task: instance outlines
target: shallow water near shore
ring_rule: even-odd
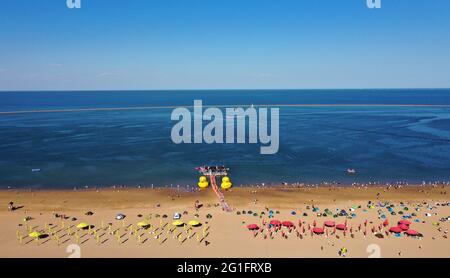
[[[204,105],[241,105],[245,108],[251,105],[328,104],[353,104],[348,106],[280,107],[280,149],[276,155],[260,155],[260,144],[173,144],[170,134],[174,122],[170,120],[171,109],[106,110],[102,111],[77,111],[53,113],[16,113],[0,115],[0,187],[69,188],[76,186],[107,186],[125,184],[131,186],[195,185],[198,177],[194,167],[205,164],[220,165],[225,164],[231,168],[231,178],[236,185],[262,183],[334,181],[344,183],[377,181],[382,182],[406,181],[419,184],[423,181],[450,181],[450,106],[450,90],[401,90],[271,91],[233,91],[122,92],[0,92],[0,112],[51,109],[75,109],[193,105],[193,99],[202,99]],[[346,168],[356,168],[357,175],[347,175]],[[401,105],[445,105],[441,106],[405,106]]]

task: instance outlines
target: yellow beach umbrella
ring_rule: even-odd
[[[30,236],[28,237],[35,238],[40,238],[42,235],[42,233],[35,231],[34,231],[28,235]]]
[[[147,227],[151,225],[147,222],[143,221],[140,222],[139,223],[138,221],[137,226],[142,227]]]
[[[191,226],[195,226],[194,227],[201,225],[199,224],[201,223],[195,220],[192,220],[187,223]]]
[[[177,220],[173,222],[172,225],[175,226],[183,226],[184,224],[185,223],[179,220]]]
[[[85,229],[89,227],[90,225],[84,222],[80,223],[77,225],[78,230],[79,229]]]

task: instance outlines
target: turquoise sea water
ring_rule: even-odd
[[[335,181],[343,183],[376,181],[383,182],[407,181],[413,183],[425,181],[450,180],[450,90],[277,90],[222,91],[72,92],[0,92],[0,112],[51,109],[70,109],[193,105],[193,99],[201,99],[204,105],[241,105],[245,108],[250,105],[285,104],[350,104],[353,106],[280,107],[280,149],[276,155],[260,155],[258,144],[173,144],[169,134],[174,123],[170,119],[171,109],[157,109],[98,111],[78,111],[51,113],[22,113],[0,114],[0,187],[69,188],[76,186],[147,185],[195,185],[198,176],[193,167],[205,164],[225,164],[231,168],[231,176],[235,184],[293,182],[310,182]],[[359,172],[354,176],[348,176],[346,168],[354,168]],[[449,105],[445,106],[401,106],[401,105]]]

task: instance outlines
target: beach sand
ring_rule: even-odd
[[[67,251],[68,246],[76,243],[75,226],[82,222],[93,224],[93,229],[77,231],[81,257],[173,257],[182,258],[205,257],[229,258],[302,257],[340,257],[339,250],[344,247],[348,250],[345,257],[365,257],[373,256],[398,258],[411,257],[450,257],[450,242],[447,237],[450,221],[441,220],[450,216],[450,206],[444,204],[449,202],[448,187],[427,187],[411,186],[397,189],[349,187],[294,188],[290,187],[259,188],[253,187],[235,188],[223,194],[234,212],[223,212],[211,188],[197,192],[185,192],[168,189],[110,189],[69,191],[47,190],[30,191],[24,190],[0,190],[0,204],[4,205],[0,212],[0,257],[68,257],[73,253]],[[318,217],[316,213],[323,213],[326,208],[333,212],[344,209],[349,213],[356,213],[356,217],[347,220],[347,232],[328,230],[328,235],[312,235],[307,226],[316,222],[318,227],[322,227],[324,221],[331,220],[343,224],[346,220],[345,216],[331,217]],[[268,210],[274,210],[274,219],[292,221],[297,227],[290,233],[284,227],[271,238],[266,230],[255,235],[245,227],[249,224],[258,224],[261,228],[263,219],[270,222]],[[420,232],[424,237],[408,237],[402,233],[399,238],[385,231],[402,219],[398,211],[403,211],[403,215],[418,214],[409,219],[411,228]],[[195,219],[203,224],[199,227],[193,227],[190,231],[180,226],[173,234],[167,231],[174,229],[172,216],[176,212],[188,212],[180,220],[187,222]],[[378,217],[385,214],[390,224],[381,231],[385,238],[377,238],[372,231],[372,227],[378,228],[385,220]],[[52,235],[37,241],[27,236],[30,230],[48,233],[50,223]],[[368,207],[368,200],[375,204],[387,201],[394,205],[395,216],[388,213],[386,207]],[[149,229],[141,229],[134,233],[138,221],[146,221],[152,225]],[[11,200],[18,209],[8,212],[7,205]],[[198,211],[193,207],[197,199],[204,205]],[[114,219],[118,212],[127,216],[123,221]],[[242,214],[242,210],[256,212],[258,216]],[[54,213],[66,215],[68,219],[55,218]],[[132,223],[135,229],[130,232],[128,227]],[[94,212],[91,216],[84,215],[88,211]],[[22,221],[27,216],[32,217],[29,221]],[[107,223],[112,223],[111,234]],[[119,240],[113,231],[118,230]],[[349,211],[352,206],[356,207],[354,212]],[[312,211],[313,205],[317,208],[316,212]],[[157,216],[167,214],[167,218]],[[158,240],[154,237],[161,233]],[[298,230],[302,238],[296,235]],[[283,232],[288,238],[282,237]],[[72,221],[72,216],[78,220]]]

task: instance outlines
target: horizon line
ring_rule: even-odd
[[[43,90],[39,89],[33,90],[0,90],[0,93],[17,92],[127,92],[125,91],[134,92],[152,92],[161,91],[165,92],[182,91],[248,91],[268,91],[272,90],[287,91],[299,91],[314,90],[318,91],[321,90],[325,91],[340,90],[402,90],[450,90],[450,87],[399,87],[391,88],[387,87],[383,88],[378,88],[214,88],[192,89],[55,89]]]

